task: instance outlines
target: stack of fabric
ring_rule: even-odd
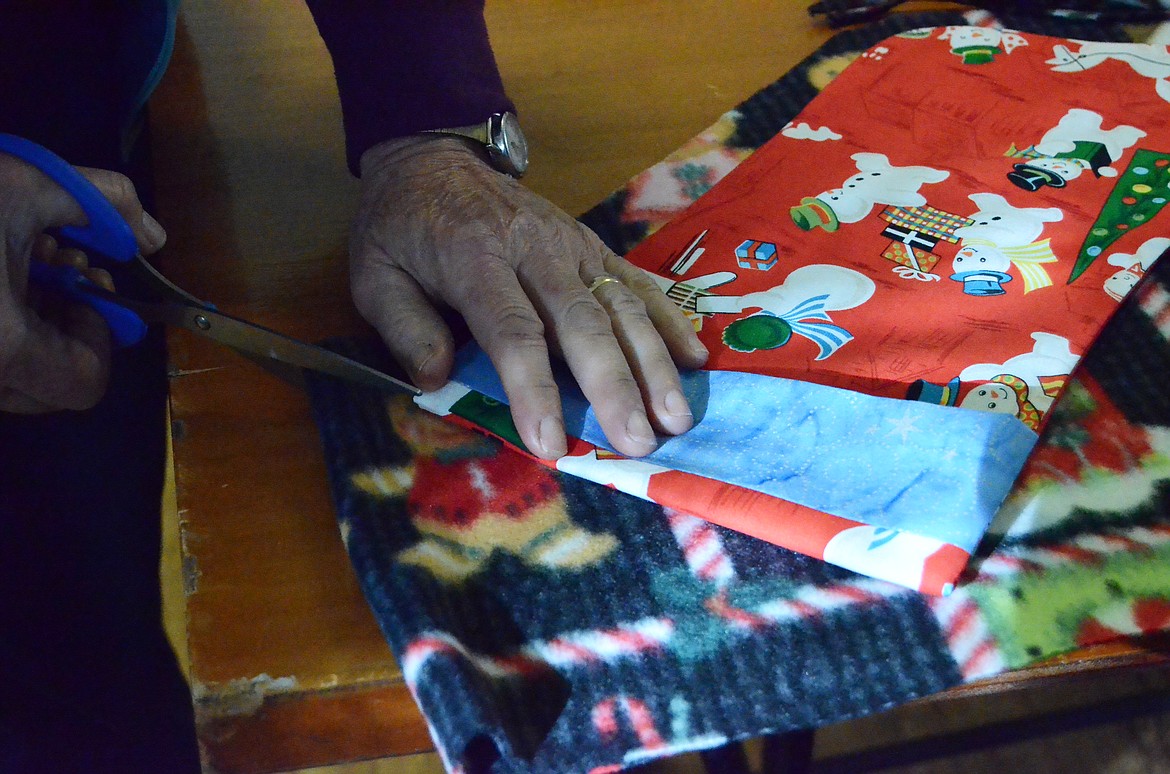
[[[313,382],[313,402],[326,450],[342,534],[358,578],[452,771],[490,760],[501,771],[615,770],[657,757],[792,729],[812,728],[865,714],[1096,642],[1170,630],[1170,512],[1166,501],[1170,470],[1170,396],[1160,388],[1170,361],[1170,267],[1138,256],[1126,269],[1144,275],[1067,380],[1018,479],[958,583],[943,597],[856,573],[687,512],[541,465],[503,442],[421,410],[413,403],[321,379]],[[1057,19],[935,13],[898,16],[840,34],[798,68],[721,118],[713,127],[582,218],[622,255],[665,227],[790,123],[846,63],[875,52],[889,36],[921,29],[935,41],[948,27],[1123,42],[1121,29]],[[336,348],[378,366],[386,355],[369,342],[341,341]],[[741,258],[757,271],[775,271],[774,254],[749,243]]]

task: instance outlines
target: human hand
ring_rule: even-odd
[[[31,260],[77,267],[87,278],[108,289],[114,289],[109,273],[89,267],[85,256],[80,250],[59,247],[45,229],[85,223],[85,216],[74,200],[40,171],[15,157],[0,153],[0,294],[0,410],[17,413],[37,413],[65,409],[88,409],[104,394],[109,372],[110,336],[104,320],[90,307],[38,292],[27,280]],[[143,254],[154,253],[165,241],[165,232],[142,208],[133,185],[125,176],[105,170],[78,168],[114,205],[130,225]]]
[[[698,368],[708,357],[690,322],[641,270],[609,251],[595,234],[546,200],[488,166],[470,144],[459,138],[438,135],[397,139],[372,148],[362,158],[363,199],[351,241],[351,284],[357,309],[375,327],[416,385],[430,391],[445,384],[453,363],[454,341],[435,304],[446,305],[460,313],[496,368],[508,397],[514,423],[527,448],[541,458],[555,459],[567,451],[559,394],[550,368],[550,353],[564,359],[592,406],[607,439],[623,454],[640,457],[655,449],[654,430],[675,435],[689,430],[694,420],[681,389],[677,367]],[[595,279],[608,275],[620,280],[595,285]]]

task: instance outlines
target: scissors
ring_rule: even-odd
[[[77,201],[89,221],[85,226],[63,226],[56,233],[94,258],[122,265],[139,279],[148,298],[134,298],[99,287],[74,267],[53,267],[35,260],[29,267],[30,282],[93,308],[107,323],[115,346],[126,347],[141,341],[151,324],[162,324],[183,328],[230,347],[281,375],[299,374],[298,369],[310,369],[370,387],[419,395],[421,391],[413,385],[324,348],[300,341],[258,325],[217,311],[213,305],[198,300],[160,275],[140,254],[130,226],[106,197],[77,169],[46,148],[23,138],[0,133],[0,151],[14,156],[38,168]]]

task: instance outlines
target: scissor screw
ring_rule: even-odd
[[[193,319],[198,328],[205,331],[210,329],[211,325],[210,321],[206,317],[202,315],[198,315]]]

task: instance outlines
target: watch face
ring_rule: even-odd
[[[509,112],[501,115],[499,140],[502,152],[514,170],[517,177],[524,173],[528,165],[528,148],[526,139],[520,127],[517,117]]]

